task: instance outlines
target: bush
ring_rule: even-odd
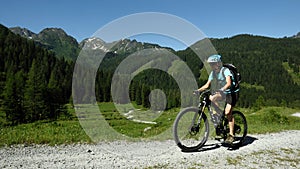
[[[277,112],[273,109],[271,109],[267,111],[262,114],[262,119],[264,123],[269,124],[289,124],[289,121],[287,116],[283,115],[278,112]]]

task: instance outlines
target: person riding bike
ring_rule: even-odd
[[[212,69],[212,70],[207,81],[203,86],[198,89],[200,92],[205,90],[211,87],[212,93],[212,94],[209,99],[217,105],[219,105],[218,102],[224,100],[225,98],[225,115],[229,122],[229,131],[230,129],[229,135],[225,141],[225,143],[230,144],[232,144],[234,140],[234,119],[232,115],[232,112],[233,108],[236,104],[239,97],[239,89],[235,89],[234,86],[234,77],[229,69],[223,66],[220,55],[213,55],[208,58],[207,63],[209,63]]]

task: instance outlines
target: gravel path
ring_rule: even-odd
[[[219,168],[300,168],[300,130],[260,135],[249,135],[244,146],[234,150],[230,150],[226,147],[221,146],[220,142],[213,140],[209,140],[201,151],[190,153],[183,153],[175,144],[173,140],[163,141],[139,142],[132,142],[120,141],[109,143],[101,143],[94,145],[79,144],[73,145],[61,145],[57,146],[37,145],[23,146],[25,145],[18,145],[10,147],[4,147],[0,149],[0,168],[103,168],[107,169],[114,168]]]

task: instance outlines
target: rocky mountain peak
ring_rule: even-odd
[[[36,38],[37,34],[36,34],[33,32],[25,28],[17,27],[13,27],[9,29],[16,34],[20,35],[21,36],[29,39],[33,39]]]
[[[108,50],[106,46],[107,44],[101,39],[96,37],[92,37],[90,38],[84,39],[79,45],[80,48],[83,49],[98,50],[96,49],[102,50],[106,52],[108,52]]]

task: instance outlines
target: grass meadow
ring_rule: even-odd
[[[69,111],[73,118],[62,118],[55,121],[40,121],[32,123],[13,126],[5,125],[5,119],[3,119],[3,111],[0,117],[1,130],[0,128],[0,146],[3,146],[17,144],[45,144],[54,145],[63,144],[92,143],[96,140],[91,139],[86,133],[90,133],[83,129],[83,123],[78,119],[74,109],[69,106]],[[112,129],[124,137],[119,138],[136,138],[137,140],[141,140],[151,138],[158,140],[172,139],[172,125],[180,108],[176,108],[165,111],[156,116],[151,123],[142,123],[127,119],[126,112],[128,113],[130,110],[125,104],[120,113],[115,107],[113,103],[98,103],[104,121],[99,123],[105,123],[106,127],[102,127],[101,130],[105,139],[100,138],[98,141],[112,141],[114,136],[113,134],[110,139],[107,135],[112,132]],[[279,132],[285,130],[300,130],[300,117],[291,116],[296,112],[300,112],[300,110],[283,107],[266,107],[255,111],[251,109],[236,108],[245,114],[248,124],[248,134],[259,134],[275,132]],[[134,112],[135,116],[147,114],[151,114],[156,113],[137,106]],[[98,128],[92,128],[92,132]]]

